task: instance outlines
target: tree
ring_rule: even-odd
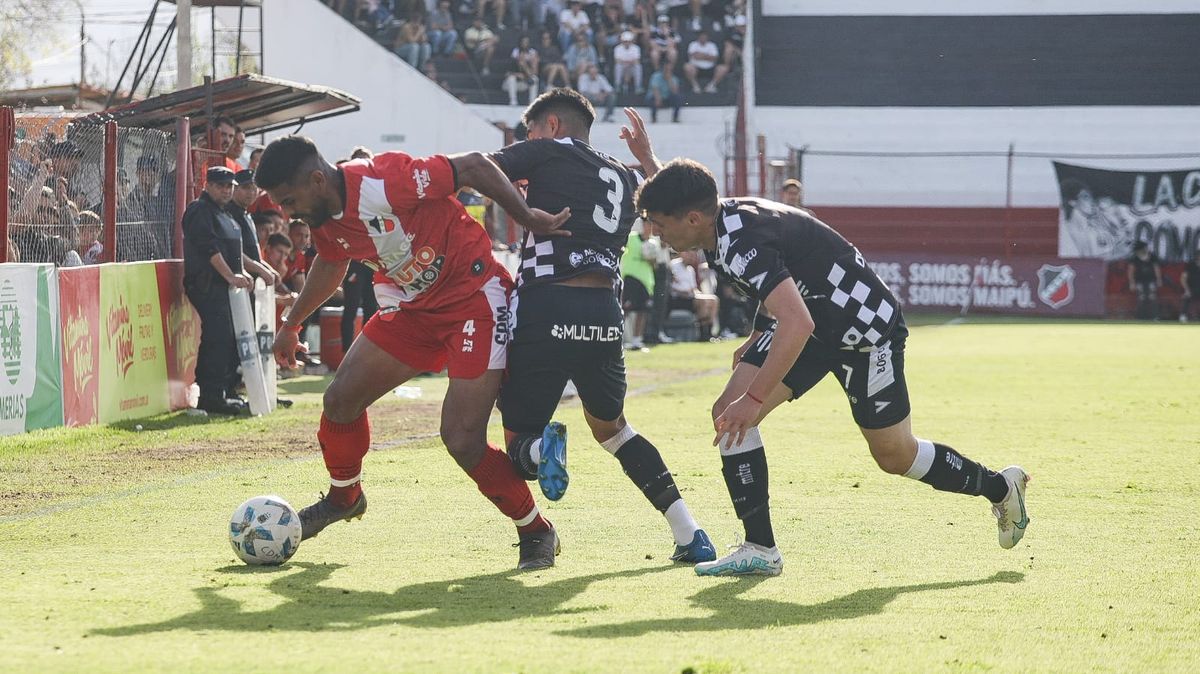
[[[76,6],[72,0],[6,0],[0,4],[0,89],[7,89],[19,78],[29,75],[31,67],[31,54],[55,46],[59,40],[57,29],[64,17],[65,9]]]

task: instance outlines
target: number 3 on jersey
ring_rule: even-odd
[[[624,186],[617,172],[610,167],[599,168],[599,178],[611,186],[606,196],[612,207],[611,216],[607,214],[602,205],[595,205],[593,216],[595,224],[605,232],[614,233],[618,230],[620,224],[621,206],[623,199]]]

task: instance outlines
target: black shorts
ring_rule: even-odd
[[[626,387],[623,347],[623,315],[616,293],[611,289],[571,287],[551,284],[518,290],[513,302],[513,335],[508,347],[507,376],[501,390],[499,402],[505,428],[516,433],[540,433],[553,417],[567,380],[573,381],[585,410],[592,416],[605,421],[615,420],[622,414]]]
[[[855,422],[862,428],[877,429],[894,425],[908,416],[911,410],[904,372],[904,347],[908,332],[902,320],[876,347],[865,347],[860,350],[836,349],[811,337],[792,367],[783,378],[783,383],[792,390],[791,400],[795,400],[813,387],[829,373],[833,373],[847,395]],[[741,362],[760,367],[764,363],[774,336],[774,325],[742,356]]]
[[[650,294],[646,286],[639,279],[632,277],[624,277],[624,283],[622,300],[625,311],[643,311],[647,310],[650,304]]]

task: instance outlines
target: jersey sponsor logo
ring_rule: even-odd
[[[745,255],[739,254],[735,254],[729,266],[731,272],[738,276],[744,276],[746,272],[746,267],[758,254],[756,248],[751,248]]]
[[[396,265],[387,269],[385,275],[403,290],[409,299],[431,287],[439,278],[445,262],[445,255],[438,255],[431,247],[425,246],[415,251]],[[364,264],[370,267],[376,267],[368,261],[364,260]]]
[[[870,368],[868,372],[867,391],[867,397],[871,398],[893,384],[895,380],[895,373],[892,361],[892,352],[889,344],[885,344],[874,350],[870,355]]]
[[[613,270],[617,270],[618,264],[615,258],[603,251],[598,251],[591,248],[586,248],[581,253],[577,251],[573,252],[568,255],[568,260],[572,267],[577,268],[583,266],[599,265]]]
[[[511,312],[508,306],[495,307],[495,319],[494,342],[499,345],[507,343],[509,337]]]
[[[567,325],[555,324],[551,330],[551,335],[557,339],[564,340],[590,342],[612,342],[619,341],[622,336],[622,328],[618,326],[604,326],[575,324]]]
[[[426,190],[431,182],[429,171],[426,169],[413,169],[413,178],[415,185],[415,189],[418,199],[424,199],[426,196]]]
[[[753,285],[756,288],[761,290],[763,282],[764,282],[768,272],[763,272],[749,279],[749,283]]]
[[[1070,265],[1056,265],[1044,264],[1037,270],[1038,284],[1037,296],[1041,301],[1052,308],[1057,309],[1070,303],[1074,298],[1074,281],[1076,273]]]
[[[875,401],[875,412],[880,413],[884,409],[891,404],[890,401]]]

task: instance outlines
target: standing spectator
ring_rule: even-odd
[[[517,96],[518,90],[528,90],[529,101],[531,105],[538,92],[539,55],[537,51],[531,46],[529,37],[521,36],[518,46],[513,49],[511,56],[513,62],[512,67],[504,82],[504,88],[508,92],[510,105],[518,105]]]
[[[710,79],[702,91],[706,93],[716,93],[718,85],[728,72],[728,67],[718,63],[719,51],[717,45],[709,39],[709,34],[705,31],[701,31],[698,35],[696,40],[688,46],[688,61],[684,66],[685,73],[695,93],[701,93],[700,79]]]
[[[628,85],[632,84],[635,95],[640,95],[644,93],[643,84],[643,76],[641,60],[641,49],[634,43],[635,35],[630,31],[624,31],[620,37],[620,43],[614,48],[613,57],[614,57],[616,86],[622,93],[629,90]]]
[[[230,168],[236,172],[242,170],[240,162],[241,156],[245,149],[246,141],[246,134],[239,126],[235,126],[235,130],[233,139],[226,151],[226,158],[233,164]]]
[[[464,43],[469,51],[481,60],[481,75],[487,77],[490,73],[490,65],[498,39],[492,31],[487,26],[481,17],[477,16],[473,21],[472,25],[464,31]]]
[[[784,181],[780,191],[780,201],[785,204],[797,208],[803,208],[803,184],[797,179],[792,178]]]
[[[49,157],[51,164],[51,176],[64,180],[65,198],[82,208],[90,210],[100,210],[102,195],[101,181],[95,166],[84,168],[82,164],[83,151],[72,140],[65,140],[54,144],[50,149]],[[60,192],[60,187],[55,185],[55,193]]]
[[[683,101],[680,92],[680,85],[679,78],[672,73],[668,62],[664,60],[650,79],[646,100],[651,108],[651,123],[657,123],[658,108],[668,106],[672,109],[672,122],[678,123],[681,108]]]
[[[582,9],[582,2],[578,0],[570,0],[568,7],[559,14],[559,43],[564,51],[568,51],[575,40],[576,36],[582,34],[586,42],[591,43],[594,37],[593,31],[590,25],[590,20],[588,16]]]
[[[506,0],[476,0],[477,17],[482,19],[488,5],[493,5],[497,29],[502,32],[506,27],[504,23]]]
[[[458,33],[454,26],[450,0],[440,0],[436,8],[430,13],[428,23],[428,33],[433,55],[450,55],[454,53],[458,38]]]
[[[263,151],[263,147],[257,147],[252,150],[249,156],[247,168],[251,170],[256,170]]]
[[[288,268],[288,259],[291,254],[293,245],[290,238],[285,234],[274,232],[267,237],[263,250],[264,262],[270,266],[281,278]],[[292,292],[285,286],[279,285],[280,289],[289,293]]]
[[[1134,244],[1134,255],[1129,259],[1128,276],[1130,290],[1137,296],[1136,317],[1140,319],[1151,320],[1157,320],[1159,316],[1158,289],[1162,284],[1161,268],[1158,259],[1149,249],[1148,244],[1144,241],[1139,241]]]
[[[640,350],[645,348],[643,336],[646,328],[646,320],[655,285],[653,265],[658,256],[659,245],[654,237],[646,237],[644,233],[645,226],[642,220],[638,218],[631,229],[627,245],[620,264],[623,275],[622,298],[622,307],[626,316],[626,347],[632,350]]]
[[[244,269],[265,281],[270,287],[278,284],[280,277],[277,272],[262,263],[263,258],[258,242],[258,237],[253,219],[246,209],[256,200],[259,191],[254,180],[254,171],[245,168],[234,176],[236,184],[230,201],[225,208],[239,226],[242,239],[242,264]]]
[[[288,235],[293,244],[290,256],[287,261],[287,268],[282,277],[282,282],[292,290],[298,293],[302,291],[305,283],[309,262],[309,251],[311,244],[311,231],[308,225],[302,220],[292,220],[288,228]]]
[[[343,353],[348,353],[356,336],[355,325],[358,312],[363,311],[363,325],[378,311],[378,304],[374,291],[374,272],[360,261],[352,260],[342,285],[343,293],[343,311],[341,319],[340,330]]]
[[[166,204],[157,193],[161,183],[161,177],[156,156],[144,155],[137,159],[136,170],[137,183],[124,200],[118,200],[120,224],[117,228],[117,252],[121,261],[141,261],[168,257],[168,238],[170,234],[170,204]]]
[[[1182,304],[1179,319],[1182,324],[1190,320],[1190,307],[1200,293],[1200,252],[1193,250],[1193,257],[1187,264],[1181,275],[1182,297]]]
[[[579,33],[565,55],[566,64],[573,82],[577,81],[580,75],[591,65],[599,65],[599,60],[597,52],[583,33]]]
[[[237,415],[245,408],[240,402],[228,400],[227,391],[235,376],[238,359],[228,288],[251,288],[251,280],[242,273],[242,240],[240,228],[224,208],[233,197],[234,173],[222,165],[207,170],[205,188],[199,199],[189,204],[183,217],[184,243],[184,288],[189,299],[198,312],[201,322],[201,337],[195,369],[200,395],[198,407],[210,413]]]
[[[424,63],[431,58],[432,48],[426,35],[424,24],[415,18],[411,18],[397,31],[393,45],[394,52],[414,68],[420,70]]]
[[[595,64],[591,64],[579,78],[577,90],[587,98],[597,108],[604,106],[603,122],[611,122],[616,99],[613,87]]]
[[[543,69],[543,82],[547,90],[556,87],[569,87],[571,83],[561,49],[553,39],[549,31],[543,31],[541,35],[540,62]]]
[[[665,14],[658,17],[656,26],[650,35],[650,58],[654,69],[658,70],[661,63],[666,62],[668,71],[673,71],[677,62],[679,37],[671,27],[670,20]]]

